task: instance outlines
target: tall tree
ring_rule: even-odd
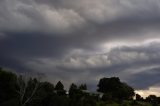
[[[17,80],[17,92],[19,95],[19,101],[21,106],[26,106],[26,104],[30,103],[33,99],[35,94],[40,86],[38,85],[40,85],[40,81],[38,80],[40,80],[40,76],[36,77],[38,78],[33,78],[28,74],[22,74],[24,75],[20,75]]]
[[[156,95],[148,95],[150,96],[146,97],[146,101],[151,103],[153,106],[157,106],[158,102],[158,99]]]
[[[69,89],[69,97],[72,98],[77,94],[77,89],[78,91],[77,85],[76,85],[73,83],[72,83]]]
[[[136,100],[139,101],[143,101],[143,97],[140,96],[142,95],[136,94]]]
[[[55,89],[56,90],[64,90],[64,86],[63,85],[60,81],[56,84]]]
[[[1,68],[0,71],[0,106],[1,104],[1,103],[9,101],[12,99],[15,99],[17,96],[16,90],[16,86],[14,85],[16,85],[16,81],[17,77],[16,74],[13,73],[5,70]]]
[[[97,91],[108,94],[109,93],[110,95],[111,93],[113,98],[122,99],[129,99],[133,97],[134,95],[134,89],[126,84],[126,83],[121,82],[119,78],[117,77],[113,77],[109,78],[104,78],[100,79],[98,86],[98,90]]]
[[[85,84],[81,84],[79,87],[80,90],[87,90],[87,85]]]
[[[55,97],[54,86],[54,85],[48,82],[40,82],[40,86],[36,93],[34,97],[35,98],[33,102],[32,100],[30,104],[32,106],[32,105],[37,106],[50,106],[51,102],[52,104],[52,99],[54,95]],[[36,102],[37,105],[35,105]]]
[[[118,77],[114,77],[110,78],[104,78],[100,79],[98,86],[98,90],[97,91],[101,92],[106,93],[114,91],[116,91],[120,86],[121,85],[120,80]]]
[[[55,88],[55,92],[60,96],[62,96],[66,95],[66,90],[65,92],[64,87],[63,85],[60,81],[56,84]]]

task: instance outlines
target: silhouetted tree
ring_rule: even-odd
[[[36,106],[50,106],[50,105],[52,101],[53,96],[55,96],[54,89],[54,85],[48,82],[41,82],[39,86],[40,86],[36,93],[34,97],[35,98],[34,101],[30,101],[32,102],[28,105],[32,105],[31,106],[33,105]]]
[[[85,84],[81,84],[79,87],[80,90],[87,90],[87,85]]]
[[[60,81],[56,84],[55,89],[56,90],[64,90],[64,86],[63,85]]]
[[[33,99],[35,94],[36,94],[37,91],[40,86],[39,87],[40,83],[39,78],[33,78],[28,74],[22,74],[24,75],[20,75],[17,79],[17,92],[19,96],[19,101],[21,106],[25,106],[30,103]]]
[[[151,103],[153,106],[157,106],[158,102],[158,100],[157,96],[153,95],[149,95],[146,99],[146,101]]]
[[[122,83],[118,77],[112,77],[110,78],[104,78],[100,79],[98,86],[98,90],[97,91],[104,93],[108,94],[107,93],[113,94],[112,95],[112,97],[115,98],[120,99],[118,100],[128,99],[132,98],[134,95],[134,89],[126,84],[127,83]]]
[[[55,89],[58,95],[66,95],[66,90],[65,92],[64,87],[63,85],[60,81],[56,84]]]
[[[77,85],[76,85],[73,83],[72,83],[69,89],[69,96],[70,98],[74,98],[74,97],[77,93],[77,89],[78,91]]]
[[[142,95],[136,94],[136,100],[139,101],[143,101],[143,97],[140,96]]]
[[[113,78],[104,78],[100,79],[98,86],[98,90],[97,91],[105,93],[116,91],[120,86],[120,84],[121,86],[120,79],[116,77],[111,77]]]
[[[16,88],[15,84],[16,86],[16,81],[17,77],[16,74],[12,73],[13,72],[8,72],[4,70],[1,68],[0,71],[0,105],[2,106],[2,104],[6,104],[8,101],[8,103],[12,103],[13,106],[13,102],[18,100],[16,100],[17,98]]]

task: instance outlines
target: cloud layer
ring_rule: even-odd
[[[103,77],[119,76],[124,81],[128,83],[137,89],[147,89],[158,84],[159,84],[160,65],[160,37],[159,33],[160,21],[160,0],[133,0],[68,0],[29,0],[25,1],[21,0],[0,0],[0,7],[0,66],[7,67],[18,70],[19,72],[30,71],[45,73],[49,81],[55,82],[62,79],[66,85],[72,82],[81,83],[86,82],[91,88],[98,83],[98,80]]]

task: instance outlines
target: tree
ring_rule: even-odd
[[[142,95],[136,94],[136,100],[139,101],[143,101],[143,97],[140,96]]]
[[[14,85],[16,85],[16,81],[17,77],[16,74],[15,74],[11,72],[9,72],[1,68],[0,71],[0,106],[1,104],[1,103],[6,102],[12,101],[14,99],[15,100],[17,96],[16,90],[16,86]]]
[[[85,84],[81,84],[79,87],[80,90],[87,90],[87,85]]]
[[[40,89],[44,89],[43,90],[47,92],[45,93],[52,93],[54,90],[54,85],[48,82],[41,82],[40,85]]]
[[[120,80],[120,79],[116,77],[111,77],[113,78],[104,78],[100,79],[98,86],[99,87],[97,91],[105,93],[110,92],[116,91],[120,86],[121,85]]]
[[[32,106],[32,105],[37,106],[50,106],[50,105],[52,101],[53,96],[55,96],[54,89],[54,85],[48,82],[40,82],[39,86],[40,86],[36,93],[34,97],[35,98],[33,102],[32,100],[30,104]]]
[[[115,97],[119,97],[117,98],[123,100],[128,99],[132,99],[135,94],[134,91],[134,89],[126,84],[127,83],[121,83],[120,88],[117,89],[117,92],[114,93],[117,93]]]
[[[78,87],[77,89],[77,85],[76,85],[73,83],[72,83],[69,89],[69,96],[70,98],[74,98],[77,93]]]
[[[158,100],[157,96],[153,95],[149,95],[146,99],[146,101],[151,103],[153,106],[157,106],[158,102]]]
[[[107,94],[108,94],[108,93],[112,95],[113,98],[116,98],[120,100],[127,99],[129,99],[133,97],[134,95],[134,89],[126,84],[127,83],[122,83],[118,77],[112,77],[110,78],[104,78],[100,79],[98,86],[98,90],[96,91],[101,92]]]
[[[64,90],[64,86],[63,85],[60,81],[56,84],[55,89],[56,90]]]
[[[69,91],[69,95],[73,95],[78,88],[77,89],[77,84],[76,86],[73,82],[70,86]]]
[[[55,87],[56,93],[60,96],[66,95],[66,90],[65,92],[63,84],[59,81],[56,85]]]
[[[26,104],[30,103],[33,99],[35,94],[36,94],[37,91],[40,86],[38,85],[40,85],[40,81],[38,80],[40,80],[40,76],[37,77],[39,78],[33,78],[31,77],[27,74],[22,74],[24,75],[20,75],[17,79],[17,92],[19,96],[19,101],[21,106],[26,106]]]

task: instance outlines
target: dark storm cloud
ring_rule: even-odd
[[[159,80],[160,70],[159,72],[160,68],[159,66],[158,68],[154,68],[149,70],[145,69],[147,70],[144,72],[139,73],[134,75],[135,76],[131,76],[134,78],[128,81],[128,82],[137,89],[137,88],[140,89],[146,89],[150,87],[151,86],[155,86],[159,84],[160,78]]]
[[[103,29],[109,31],[115,29],[115,26],[118,31],[115,31],[118,33],[122,30],[128,31],[128,27],[131,30],[136,31],[132,29],[135,29],[137,27],[146,26],[150,26],[148,27],[154,26],[159,23],[159,14],[160,10],[159,7],[160,3],[156,0],[151,1],[145,0],[140,1],[120,0],[122,1],[116,0],[98,0],[100,1],[95,0],[89,1],[91,0],[81,0],[83,1],[75,0],[68,0],[67,2],[64,0],[56,1],[58,0],[42,0],[29,0],[25,1],[19,0],[5,0],[1,1],[1,9],[0,14],[1,12],[0,20],[1,24],[0,26],[2,31],[5,30],[9,30],[14,31],[18,30],[26,31],[26,30],[30,31],[34,31],[55,32],[67,32],[73,29],[81,28],[87,25],[97,26],[97,24],[104,24],[106,28],[107,29]]]
[[[41,33],[11,33],[7,34],[9,37],[0,43],[1,48],[3,49],[2,53],[4,54],[8,53],[9,55],[11,50],[12,51],[12,55],[16,55],[21,57],[25,57],[26,56],[27,58],[31,56],[32,57],[37,57],[41,56],[39,57],[44,56],[45,57],[60,54],[65,49],[58,49],[66,45],[66,48],[68,48],[66,44],[67,44],[67,39],[65,40],[60,37],[55,37],[42,35]],[[7,51],[9,52],[6,52]]]
[[[75,81],[82,78],[82,79],[87,80],[85,79],[89,80],[92,85],[96,83],[98,83],[99,78],[105,77],[118,76],[124,81],[127,82],[137,89],[147,89],[151,86],[152,86],[156,85],[159,81],[159,71],[160,57],[159,59],[160,55],[159,53],[160,49],[159,42],[151,42],[147,43],[143,43],[138,45],[126,46],[122,46],[114,48],[110,51],[104,54],[86,55],[78,55],[74,54],[64,60],[61,60],[50,65],[50,63],[53,61],[49,59],[43,63],[47,64],[46,65],[46,67],[53,67],[49,69],[57,68],[54,70],[61,70],[57,73],[61,74],[65,74],[66,77],[67,75],[67,79],[73,78],[74,80]],[[38,63],[35,66],[39,67]],[[90,76],[90,78],[87,77]],[[151,79],[154,78],[153,80]]]
[[[158,65],[160,64],[160,51],[159,42],[154,39],[160,39],[159,33],[160,21],[160,1],[158,0],[117,0],[43,0],[0,0],[0,7],[0,64],[1,66],[16,69],[23,71],[29,70],[30,71],[36,71],[44,73],[48,76],[48,80],[52,81],[63,80],[66,85],[71,82],[75,82],[79,83],[87,80],[89,85],[94,86],[101,77],[108,76],[118,76],[123,80],[133,85],[137,88],[147,88],[155,84],[159,81]],[[142,83],[144,79],[146,82],[144,86]],[[153,40],[153,42],[144,42],[149,40]],[[153,74],[155,69],[158,74]],[[151,77],[156,77],[152,81]],[[142,80],[140,82],[136,79]],[[146,77],[151,80],[145,79]],[[122,43],[124,45],[118,45]]]

